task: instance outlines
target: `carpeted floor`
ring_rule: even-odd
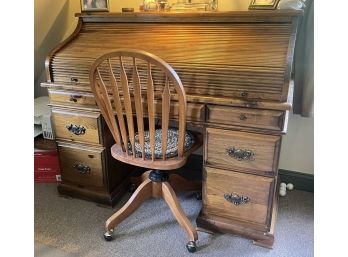
[[[274,257],[306,257],[313,256],[313,232],[314,228],[313,221],[314,197],[312,193],[297,191],[288,192],[287,196],[280,198],[278,219],[276,227],[274,249],[270,250],[253,245],[251,240],[227,234],[216,234],[212,235],[198,232],[199,239],[197,243],[198,251],[193,254],[188,253],[185,246],[187,242],[186,235],[177,223],[163,200],[155,199],[145,202],[131,217],[127,219],[116,228],[114,233],[115,239],[110,242],[103,241],[104,222],[129,199],[129,195],[124,196],[122,201],[112,209],[98,206],[94,203],[82,200],[59,197],[56,188],[56,184],[35,184],[35,257],[42,257],[121,257],[139,257],[143,256],[150,257],[180,257],[184,256],[239,257],[257,257],[261,256]],[[178,196],[184,210],[190,220],[194,222],[201,208],[201,201],[196,200],[193,194],[187,193],[179,193]]]

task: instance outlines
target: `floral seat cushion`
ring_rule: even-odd
[[[179,132],[177,128],[169,128],[168,131],[167,149],[165,154],[167,158],[174,157],[178,155],[178,136]],[[162,148],[162,129],[155,129],[155,159],[159,159],[163,157]],[[151,159],[152,155],[150,141],[149,131],[144,131],[145,145],[145,159]],[[185,132],[185,137],[184,150],[186,151],[190,149],[195,142],[194,137],[192,133],[188,131]],[[136,157],[142,157],[142,149],[141,145],[139,141],[139,137],[138,132],[135,136],[135,153]],[[128,152],[132,155],[132,147],[130,142],[128,142]]]

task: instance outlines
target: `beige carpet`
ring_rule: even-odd
[[[217,234],[211,235],[199,232],[198,249],[196,253],[191,254],[187,252],[185,245],[187,241],[186,235],[177,223],[163,200],[150,200],[144,203],[131,217],[127,219],[115,229],[115,239],[110,242],[105,242],[102,236],[104,232],[104,224],[107,218],[120,208],[130,195],[126,195],[120,203],[112,209],[101,207],[92,202],[76,199],[68,199],[58,196],[55,184],[35,184],[35,257],[42,257],[112,257],[134,257],[143,256],[152,257],[210,256],[215,257],[219,256],[254,257],[265,256],[290,257],[294,256],[302,257],[313,256],[313,194],[301,191],[292,191],[285,197],[280,198],[278,220],[275,234],[276,238],[273,251],[253,245],[251,240],[227,234]],[[184,210],[193,223],[201,208],[201,201],[196,200],[193,194],[181,192],[178,196]]]

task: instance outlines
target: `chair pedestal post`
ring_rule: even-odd
[[[196,252],[196,246],[195,241],[198,240],[198,235],[196,230],[186,216],[179,202],[173,189],[168,181],[169,179],[169,174],[166,172],[158,170],[154,170],[149,173],[149,178],[142,182],[125,205],[117,212],[110,217],[106,222],[106,228],[107,232],[104,234],[104,238],[108,241],[112,240],[113,228],[121,222],[137,209],[141,204],[143,202],[149,198],[153,197],[156,198],[163,198],[167,204],[170,208],[174,216],[180,225],[185,231],[189,238],[189,241],[186,246],[189,252]]]
[[[153,182],[165,182],[169,180],[169,174],[167,172],[159,170],[154,170],[150,171],[149,175],[149,179]]]
[[[157,174],[159,173],[163,173],[168,174],[169,178],[162,181],[162,182],[166,181],[169,182],[175,191],[179,190],[184,191],[196,191],[197,195],[201,195],[202,184],[201,180],[196,180],[192,181],[188,180],[177,174],[169,173],[164,171],[156,170],[151,170],[143,173],[141,176],[137,177],[132,177],[131,180],[132,185],[131,183],[130,191],[134,192],[135,189],[145,180],[150,178],[150,173],[153,173],[152,177],[154,178],[158,178],[160,176],[167,176],[163,174]],[[151,180],[154,181],[154,179]]]

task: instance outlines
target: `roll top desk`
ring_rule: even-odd
[[[286,131],[288,114],[292,104],[292,88],[291,72],[298,20],[302,11],[263,11],[186,13],[115,13],[77,14],[79,21],[72,35],[50,52],[46,62],[47,82],[41,84],[48,89],[55,133],[59,151],[62,176],[62,182],[58,187],[59,193],[79,197],[110,205],[114,204],[123,193],[128,181],[131,167],[113,160],[110,156],[111,136],[95,103],[88,79],[90,65],[98,56],[117,48],[132,48],[144,50],[159,56],[171,65],[179,75],[185,88],[188,103],[187,116],[190,123],[204,128],[202,209],[197,221],[198,230],[210,231],[219,230],[252,238],[256,244],[272,248],[277,208],[277,195],[278,165],[281,137]],[[171,115],[175,121],[175,107]]]

